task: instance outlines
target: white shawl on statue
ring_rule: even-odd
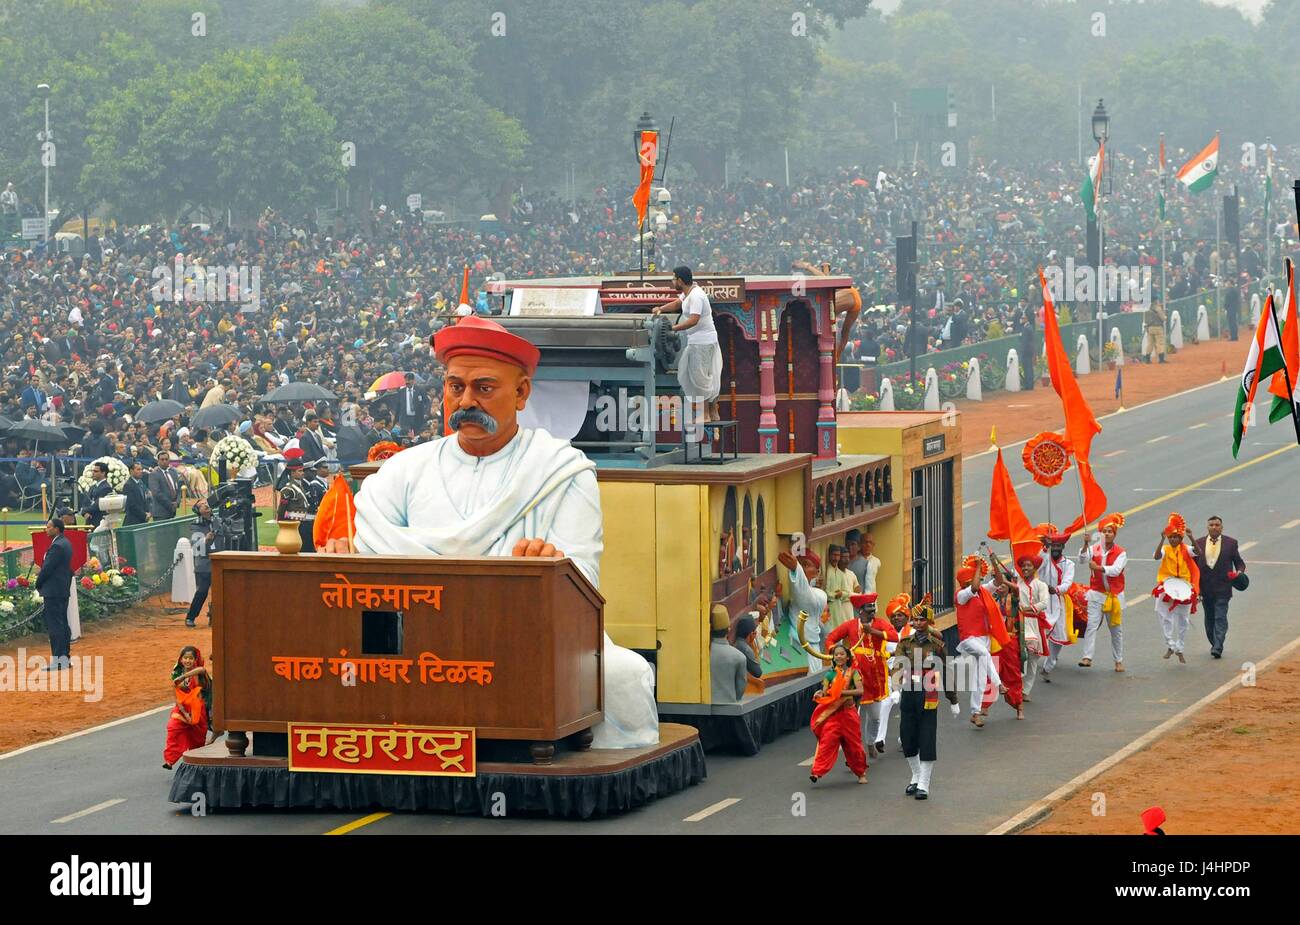
[[[364,481],[357,497],[356,546],[360,553],[454,557],[509,556],[520,538],[541,538],[563,552],[595,587],[599,587],[600,557],[603,550],[603,522],[594,464],[582,452],[546,432],[522,428],[508,444],[490,457],[473,457],[461,449],[455,434],[396,453]],[[658,714],[653,692],[653,671],[643,657],[612,643],[606,634],[604,648],[605,721],[593,728],[595,748],[641,747],[658,743]]]

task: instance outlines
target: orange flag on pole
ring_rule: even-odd
[[[639,151],[640,169],[640,178],[633,199],[638,219],[638,228],[644,227],[657,158],[658,148],[658,131],[642,131]]]
[[[469,284],[470,270],[468,265],[465,265],[464,268],[462,286],[458,305],[470,306],[469,297]]]
[[[1072,370],[1062,342],[1056,313],[1043,272],[1040,267],[1039,273],[1044,305],[1044,331],[1047,364],[1052,384],[1062,402],[1065,420],[1065,432],[1075,456],[1083,494],[1083,512],[1064,529],[1067,534],[1077,532],[1088,522],[1100,517],[1107,509],[1107,498],[1092,472],[1089,460],[1092,440],[1102,429],[1082,393]]]
[[[355,534],[355,518],[356,510],[354,496],[345,478],[341,475],[336,475],[319,506],[313,526],[313,542],[317,550],[324,550],[328,540],[347,538],[350,542]]]
[[[1035,555],[1041,550],[1041,543],[1022,508],[999,447],[993,471],[991,491],[988,534],[989,539],[1010,541],[1015,559],[1019,559],[1023,555]]]

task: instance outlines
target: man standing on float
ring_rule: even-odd
[[[356,550],[345,540],[331,540],[325,551],[405,556],[498,556],[570,558],[592,585],[598,587],[603,538],[602,515],[594,465],[581,451],[541,430],[521,428],[516,417],[528,401],[540,353],[534,345],[492,321],[472,316],[438,331],[433,341],[437,358],[445,364],[444,389],[452,434],[397,453],[365,480],[356,500]],[[640,655],[613,644],[606,635],[604,646],[604,721],[593,729],[596,748],[632,748],[658,744],[658,718],[651,667]]]

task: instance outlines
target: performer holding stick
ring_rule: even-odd
[[[896,650],[896,657],[903,672],[903,681],[900,702],[900,734],[904,754],[911,769],[911,781],[904,792],[920,800],[928,799],[932,774],[937,758],[937,713],[939,692],[943,690],[954,716],[960,715],[957,692],[950,672],[946,666],[946,653],[941,635],[931,626],[932,612],[927,606],[918,606],[911,611],[912,633],[901,640]]]
[[[1127,552],[1115,543],[1118,529],[1124,525],[1125,519],[1123,513],[1113,513],[1101,519],[1099,525],[1103,538],[1102,542],[1090,546],[1086,541],[1079,555],[1080,563],[1088,566],[1091,574],[1087,600],[1087,625],[1083,642],[1083,653],[1078,667],[1091,668],[1099,628],[1104,614],[1109,628],[1115,671],[1124,672],[1123,655],[1122,607],[1125,583],[1124,574],[1127,562]]]

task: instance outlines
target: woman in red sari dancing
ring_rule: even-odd
[[[857,703],[864,691],[862,677],[855,668],[852,654],[845,644],[836,644],[831,651],[832,668],[826,673],[822,683],[822,693],[813,697],[817,704],[811,719],[811,728],[819,741],[809,780],[815,783],[833,767],[841,745],[850,770],[857,775],[859,784],[867,783],[867,758],[863,747]]]
[[[186,645],[181,651],[172,673],[176,703],[168,723],[164,757],[164,768],[169,769],[189,750],[205,746],[208,722],[205,692],[210,690],[210,674],[197,647]]]

